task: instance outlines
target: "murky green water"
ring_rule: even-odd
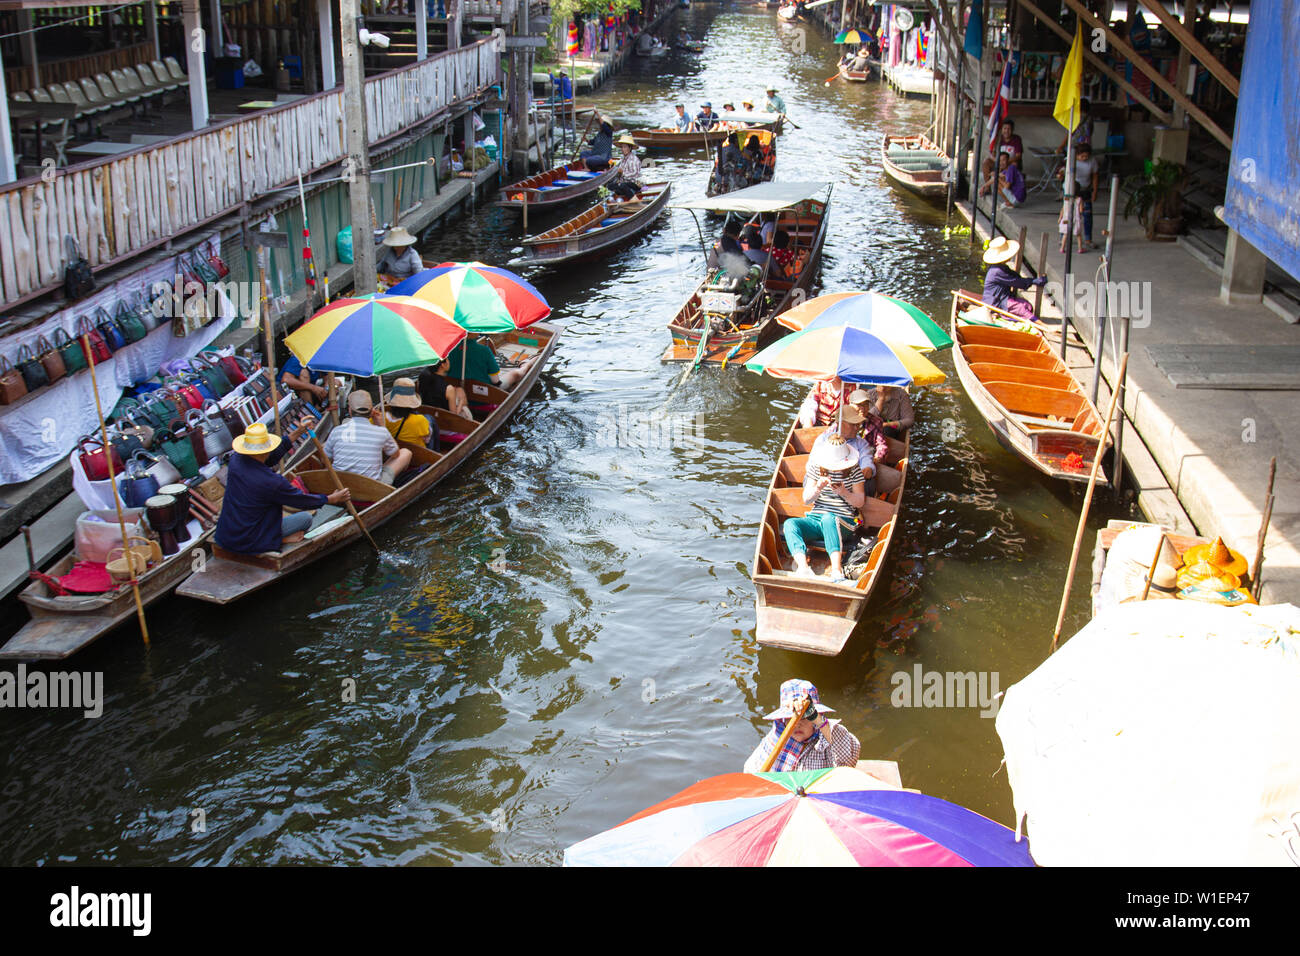
[[[563,273],[533,274],[566,331],[552,365],[513,421],[461,470],[377,534],[384,560],[359,547],[228,610],[173,599],[151,611],[152,651],[127,627],[69,663],[105,673],[106,713],[94,722],[53,711],[0,712],[0,817],[4,863],[556,863],[564,848],[709,775],[740,769],[785,678],[806,676],[863,741],[863,756],[899,760],[905,783],[1011,824],[1010,798],[993,723],[976,710],[891,707],[894,671],[995,671],[1003,690],[1045,657],[1068,560],[1080,496],[1044,482],[997,446],[955,382],[920,393],[907,500],[889,571],[848,649],[835,660],[758,649],[748,565],[771,467],[804,389],[738,371],[699,370],[680,385],[681,367],[660,365],[668,321],[699,270],[698,239],[689,213],[677,212],[616,258]],[[835,181],[821,289],[876,288],[918,303],[946,323],[948,290],[980,279],[966,239],[943,239],[943,213],[888,188],[876,157],[883,132],[924,128],[928,107],[876,85],[824,87],[836,50],[810,29],[802,54],[771,11],[706,4],[682,14],[687,27],[710,41],[707,53],[636,63],[595,99],[627,123],[661,123],[677,100],[738,98],[776,81],[799,128],[781,139],[778,178]],[[518,221],[488,208],[425,250],[431,256],[504,262],[518,242]],[[708,167],[701,152],[658,161],[680,196],[702,195]],[[1086,554],[1065,631],[1086,621]]]

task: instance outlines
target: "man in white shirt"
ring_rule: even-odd
[[[366,391],[356,390],[349,395],[348,402],[350,417],[331,432],[324,445],[325,452],[336,469],[393,485],[397,476],[409,467],[412,456],[410,451],[399,447],[388,429],[372,421],[375,412],[370,395]]]

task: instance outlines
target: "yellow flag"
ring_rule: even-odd
[[[1083,55],[1083,45],[1081,19],[1076,20],[1076,34],[1063,69],[1053,114],[1057,122],[1072,132],[1080,120],[1080,109]],[[1073,123],[1071,120],[1073,110]]]

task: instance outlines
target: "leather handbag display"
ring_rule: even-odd
[[[80,342],[69,335],[65,329],[61,328],[55,330],[53,337],[53,345],[58,351],[63,362],[66,374],[70,375],[87,367],[87,361]]]
[[[27,394],[27,389],[22,374],[10,364],[4,356],[0,355],[0,405],[9,405],[19,400]]]
[[[157,437],[159,451],[165,456],[184,478],[195,478],[199,473],[199,465],[194,446],[187,432],[183,429],[175,430],[162,430]]]
[[[160,486],[171,484],[179,481],[181,477],[180,473],[172,463],[163,455],[153,452],[136,453],[135,458],[145,463],[146,471],[158,481]]]
[[[235,386],[226,374],[220,363],[214,360],[207,355],[200,353],[191,361],[191,365],[214,393],[217,399],[224,397],[234,390]]]
[[[232,449],[233,440],[228,427],[221,416],[219,406],[214,402],[207,402],[202,410],[192,410],[186,420],[193,426],[200,428],[202,432],[205,452],[208,461]]]
[[[49,377],[37,354],[30,345],[24,345],[19,350],[17,357],[17,368],[22,376],[28,393],[33,392],[49,383]]]
[[[103,336],[91,323],[87,316],[83,315],[78,317],[74,330],[78,339],[84,335],[89,343],[91,355],[87,357],[98,363],[104,362],[111,358],[112,352]]]
[[[157,478],[150,474],[147,469],[151,462],[141,451],[130,458],[125,465],[125,473],[119,481],[119,489],[125,506],[133,508],[143,508],[148,498],[157,494],[161,486]]]
[[[193,269],[200,279],[206,285],[217,281],[220,277],[218,273],[205,257],[201,256],[197,249],[190,255],[190,261]]]
[[[137,312],[127,300],[119,300],[115,321],[123,336],[126,344],[132,344],[145,338],[148,333],[148,328]]]
[[[86,436],[78,440],[77,447],[81,450],[80,461],[81,467],[87,478],[93,481],[107,480],[109,476],[109,455],[105,451],[100,440],[92,436]],[[120,474],[123,469],[123,464],[117,450],[110,447],[111,458],[114,474]],[[87,445],[92,446],[87,451]]]
[[[127,344],[125,336],[115,320],[103,307],[98,307],[95,313],[96,322],[95,327],[100,333],[111,351],[116,352]]]
[[[67,265],[65,273],[64,286],[65,294],[70,301],[83,298],[95,290],[95,281],[88,262],[81,254],[77,240],[70,235],[65,235],[65,246],[67,253]]]
[[[213,251],[207,257],[208,264],[215,274],[217,279],[222,279],[230,274],[230,269],[217,251]]]
[[[53,383],[63,378],[66,373],[66,367],[59,351],[45,336],[40,336],[37,341],[37,349],[40,361],[46,372],[49,383]]]
[[[129,434],[137,438],[144,450],[153,446],[156,429],[146,421],[142,420],[140,409],[137,407],[126,410],[119,422],[119,427],[123,434]]]

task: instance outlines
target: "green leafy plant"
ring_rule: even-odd
[[[1125,218],[1136,215],[1145,227],[1148,238],[1153,238],[1156,233],[1156,223],[1160,220],[1177,220],[1182,218],[1182,195],[1187,183],[1186,171],[1181,164],[1161,160],[1153,163],[1149,171],[1128,177],[1123,185],[1130,194],[1124,209]]]

